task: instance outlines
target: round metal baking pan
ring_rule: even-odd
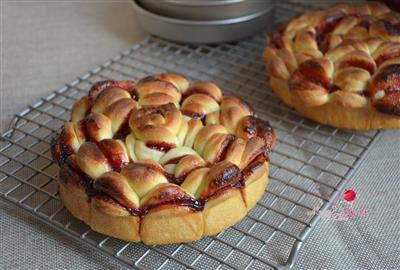
[[[150,12],[140,6],[136,0],[131,1],[135,10],[136,15],[140,24],[144,30],[152,34],[169,40],[188,43],[216,43],[233,41],[245,38],[263,30],[268,30],[268,27],[272,25],[273,17],[273,7],[271,6],[265,9],[249,15],[240,17],[222,20],[198,21],[200,20],[184,20],[161,16]]]
[[[273,0],[137,0],[138,4],[148,11],[159,15],[178,19],[197,20],[216,20],[227,19],[245,16],[259,11],[264,10],[272,5]]]

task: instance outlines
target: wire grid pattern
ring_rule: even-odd
[[[320,218],[313,209],[327,209],[344,185],[346,177],[354,170],[366,150],[380,133],[375,131],[359,133],[346,131],[320,125],[305,119],[279,101],[266,82],[265,69],[260,56],[265,45],[265,34],[244,41],[216,46],[200,45],[180,45],[153,37],[148,38],[125,52],[48,96],[15,117],[11,129],[4,134],[0,143],[0,193],[2,197],[27,210],[49,224],[74,238],[103,252],[134,268],[157,269],[213,268],[226,269],[276,269],[284,265],[292,266],[299,248]],[[191,80],[209,80],[219,84],[226,94],[239,95],[251,105],[260,117],[269,121],[277,133],[278,141],[271,155],[269,187],[260,201],[240,223],[212,237],[205,237],[193,243],[148,247],[140,243],[131,243],[105,236],[92,231],[87,225],[71,216],[63,206],[57,195],[57,182],[58,166],[51,160],[50,145],[51,138],[69,118],[71,106],[89,90],[91,85],[100,80],[109,79],[120,80],[129,79],[138,80],[146,76],[172,70],[184,74]]]

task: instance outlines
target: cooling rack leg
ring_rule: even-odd
[[[280,269],[284,270],[285,269],[292,269],[292,268],[298,257],[299,252],[301,247],[302,247],[303,242],[298,240],[297,239],[293,246],[290,253],[287,261],[286,264],[279,268]]]
[[[16,127],[19,120],[19,118],[15,116],[10,123],[9,127],[9,131],[10,130],[12,131],[6,135],[8,138],[12,138],[13,135],[15,131],[15,127]]]

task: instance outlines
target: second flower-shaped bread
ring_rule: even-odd
[[[142,241],[148,244],[159,244],[185,242],[197,240],[203,235],[213,235],[238,222],[256,204],[263,194],[268,181],[268,168],[269,154],[275,138],[272,128],[267,122],[256,117],[251,109],[238,97],[224,96],[218,86],[209,82],[200,82],[190,85],[186,78],[179,74],[169,73],[144,78],[136,84],[131,81],[105,81],[95,84],[88,93],[72,107],[71,119],[53,141],[52,150],[54,158],[60,164],[60,179],[59,194],[67,209],[75,216],[91,226],[93,230],[129,241]]]
[[[266,63],[272,88],[286,104],[291,106],[304,115],[318,122],[342,128],[359,129],[400,128],[400,14],[392,11],[383,4],[375,2],[370,2],[362,7],[352,7],[348,5],[338,5],[330,9],[306,14],[291,20],[269,36],[269,46],[264,53],[264,59]]]

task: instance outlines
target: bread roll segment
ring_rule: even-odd
[[[59,196],[70,213],[87,224],[95,231],[124,240],[152,245],[191,242],[206,236],[214,235],[239,222],[263,195],[268,182],[268,172],[269,154],[275,141],[275,135],[269,123],[256,117],[250,107],[239,98],[225,96],[216,84],[209,82],[197,82],[190,85],[186,78],[176,73],[167,73],[147,77],[136,83],[129,81],[116,82],[111,80],[96,83],[86,96],[73,106],[71,122],[67,122],[64,128],[52,141],[52,156],[60,166]]]

